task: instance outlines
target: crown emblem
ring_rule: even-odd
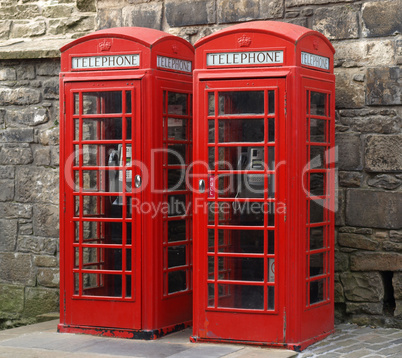
[[[172,47],[172,51],[177,54],[178,52],[178,46],[175,44],[173,44]]]
[[[99,47],[100,51],[109,51],[111,48],[112,44],[109,40],[108,42],[105,38],[105,40],[99,43]]]
[[[316,39],[314,39],[313,42],[313,46],[315,50],[318,50],[319,45],[319,41]]]
[[[251,38],[247,36],[244,34],[240,37],[239,37],[237,41],[238,41],[240,47],[249,47],[251,43]]]

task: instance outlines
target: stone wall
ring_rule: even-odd
[[[0,324],[29,318],[48,311],[57,310],[58,262],[57,256],[58,102],[57,74],[59,69],[58,49],[62,44],[93,30],[121,26],[145,26],[165,31],[182,37],[193,43],[200,38],[228,25],[251,20],[273,20],[290,22],[320,31],[331,40],[335,48],[336,98],[336,121],[338,156],[339,209],[337,213],[335,297],[338,319],[359,323],[402,327],[402,195],[401,68],[402,61],[401,0],[187,0],[51,0],[47,1],[21,0],[0,0],[0,180],[2,187],[0,196]]]

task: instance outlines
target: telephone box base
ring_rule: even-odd
[[[126,329],[106,328],[102,327],[80,326],[69,325],[59,324],[56,330],[60,333],[84,334],[108,337],[121,338],[127,339],[150,340],[154,340],[162,337],[168,334],[176,332],[184,329],[192,325],[192,321],[188,321],[183,323],[162,328],[163,329],[147,330],[134,330]]]
[[[212,343],[238,344],[251,345],[275,348],[280,348],[292,350],[296,352],[301,352],[309,346],[325,338],[331,334],[335,332],[335,330],[331,330],[331,331],[324,333],[320,335],[298,343],[285,343],[267,342],[263,342],[247,341],[226,339],[212,338],[203,338],[195,336],[190,336],[190,341],[193,343],[201,343],[205,342]]]

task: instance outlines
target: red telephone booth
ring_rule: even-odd
[[[334,161],[334,101],[333,48],[328,40],[320,33],[292,24],[276,22],[250,22],[226,28],[200,40],[195,45],[196,51],[194,77],[194,260],[194,296],[193,339],[198,341],[241,342],[286,347],[299,350],[331,333],[334,328]]]
[[[60,100],[60,237],[61,303],[59,331],[109,335],[131,338],[151,339],[189,325],[192,319],[192,264],[191,197],[184,174],[192,158],[192,72],[194,48],[183,39],[156,30],[132,27],[102,30],[73,41],[61,49]]]

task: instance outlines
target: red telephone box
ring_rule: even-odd
[[[194,236],[194,296],[193,339],[198,341],[241,342],[286,347],[299,350],[331,333],[334,328],[334,167],[335,163],[334,142],[334,101],[333,48],[328,40],[320,33],[292,24],[277,22],[250,22],[226,28],[200,40],[195,44],[196,52],[194,78]]]
[[[192,240],[190,204],[192,200],[184,174],[192,158],[192,72],[194,48],[183,39],[156,30],[132,27],[102,30],[73,41],[61,49],[60,100],[60,239],[61,303],[59,331],[109,335],[131,338],[151,339],[189,325],[192,319]]]

